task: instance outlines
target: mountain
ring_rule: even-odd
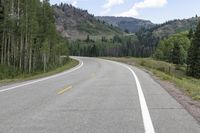
[[[86,38],[87,35],[91,35],[95,36],[100,35],[107,35],[122,34],[123,32],[118,28],[105,23],[105,22],[98,20],[92,15],[87,12],[87,10],[84,10],[76,8],[71,5],[65,4],[62,4],[58,5],[54,5],[53,7],[56,21],[56,25],[57,29],[62,35],[64,37],[70,38],[73,39],[77,39]]]
[[[153,27],[156,25],[154,24],[150,21],[139,19],[128,17],[121,17],[105,16],[100,16],[96,17],[96,18],[102,21],[104,21],[109,24],[115,26],[116,26],[123,30],[123,31],[128,30],[130,32],[137,32],[142,28],[148,29]]]
[[[199,17],[191,17],[193,18],[179,20],[175,20],[169,21],[159,25],[157,25],[150,29],[145,29],[141,30],[138,32],[136,34],[141,45],[143,45],[147,47],[151,47],[156,48],[156,47],[160,41],[161,40],[162,40],[169,37],[170,36],[177,33],[188,31],[191,29],[195,30],[199,19]]]
[[[167,37],[173,34],[185,31],[189,31],[191,29],[195,30],[199,19],[198,17],[191,17],[193,18],[178,20],[180,19],[169,21],[167,22],[156,26],[150,29],[149,31],[153,33],[152,34],[154,37],[163,38]]]

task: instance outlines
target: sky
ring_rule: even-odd
[[[169,20],[178,19],[190,18],[196,15],[200,16],[200,0],[50,0],[51,4],[58,4],[61,2],[71,4],[74,6],[79,8],[88,10],[88,12],[95,15],[96,16],[116,16],[131,17],[148,20],[152,21],[154,23],[161,23],[165,22]]]

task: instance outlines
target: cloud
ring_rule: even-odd
[[[137,10],[148,8],[160,8],[167,4],[167,0],[143,0],[145,1],[135,3],[133,7],[127,11],[119,14],[115,16],[122,16],[131,17],[135,17],[139,15],[139,11]]]
[[[103,6],[103,10],[104,9],[101,13],[102,15],[106,15],[109,11],[110,12],[112,7],[114,6],[123,4],[125,0],[106,0],[106,2]]]
[[[71,1],[73,2],[71,4],[76,7],[78,6],[77,3],[79,2],[75,1]]]
[[[61,2],[70,4],[74,6],[75,7],[77,7],[78,1],[79,0],[60,0]]]

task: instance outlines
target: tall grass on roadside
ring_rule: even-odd
[[[22,73],[21,71],[13,69],[13,67],[9,67],[5,65],[0,65],[0,83],[17,82],[15,81],[28,80],[35,79],[44,77],[56,74],[69,69],[76,66],[79,62],[78,61],[73,59],[69,59],[67,63],[64,65],[60,67],[55,68],[47,71],[48,72],[39,71],[31,73]]]

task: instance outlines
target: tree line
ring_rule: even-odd
[[[84,40],[77,40],[70,42],[69,47],[70,53],[71,55],[84,56],[90,56],[94,57],[101,56],[112,56],[119,57],[126,56],[143,57],[147,57],[152,53],[152,49],[148,47],[141,45],[140,44],[136,36],[135,35],[123,36],[116,35],[111,38],[107,38],[104,36],[103,35],[101,39],[90,39],[92,38],[88,35],[86,39]]]
[[[196,78],[200,78],[200,20],[199,23],[194,34],[192,30],[189,33],[189,37],[191,41],[191,45],[188,51],[187,66],[187,74],[190,76],[192,76]]]
[[[0,0],[0,62],[2,65],[11,66],[18,70],[24,72],[28,72],[30,73],[36,71],[47,71],[47,70],[61,65],[60,59],[62,54],[67,58],[63,60],[66,62],[68,55],[68,49],[66,41],[56,32],[54,13],[52,8],[48,0],[42,0],[44,1],[36,0]]]
[[[187,60],[187,52],[190,46],[191,42],[189,38],[188,39],[188,34],[187,32],[183,32],[181,33],[177,33],[179,34],[172,35],[168,38],[160,41],[155,52],[153,56],[157,59],[165,61],[174,63],[175,64],[186,64]]]
[[[195,33],[192,29],[188,32],[184,32],[173,35],[166,39],[160,41],[156,50],[153,56],[157,59],[166,61],[179,65],[187,65],[187,75],[197,78],[200,78],[200,21],[199,23],[195,31]]]

